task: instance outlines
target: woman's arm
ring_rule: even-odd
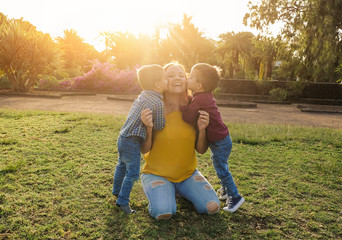
[[[141,119],[144,124],[145,124],[146,128],[146,137],[144,142],[142,143],[141,148],[140,150],[142,154],[144,154],[150,151],[152,147],[152,138],[153,126],[152,111],[149,109],[143,109],[141,113]]]
[[[207,151],[208,147],[208,143],[206,135],[206,127],[208,126],[209,122],[209,114],[205,111],[199,111],[199,115],[200,114],[197,121],[198,130],[198,134],[196,142],[196,151],[201,154],[203,154]]]

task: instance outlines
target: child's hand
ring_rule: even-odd
[[[153,126],[152,111],[149,109],[143,109],[141,113],[141,120],[144,124],[145,126],[149,128],[153,128]]]
[[[206,128],[209,124],[209,114],[205,111],[200,110],[199,112],[199,116],[197,122],[198,130],[201,131],[206,129]]]

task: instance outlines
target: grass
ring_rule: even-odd
[[[80,114],[32,111],[17,111],[0,109],[0,238],[7,239],[337,239],[342,237],[342,175],[342,131],[320,128],[294,127],[283,125],[229,124],[234,144],[230,162],[230,169],[241,193],[247,201],[234,215],[222,211],[212,216],[198,214],[190,203],[183,199],[178,199],[178,213],[167,221],[156,221],[149,216],[147,208],[148,203],[139,180],[133,187],[131,204],[139,213],[127,216],[119,211],[111,194],[113,170],[117,161],[116,138],[125,118],[121,116],[98,114]],[[211,164],[209,151],[203,155],[198,155],[199,169],[208,179],[215,189],[219,189],[219,181]]]

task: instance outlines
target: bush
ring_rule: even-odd
[[[290,99],[296,99],[300,97],[302,97],[304,88],[306,87],[305,83],[294,81],[296,82],[288,82],[286,85],[286,89],[288,92],[287,98]]]
[[[136,71],[139,66],[137,66],[132,70],[121,70],[116,68],[115,65],[107,62],[101,63],[98,61],[94,61],[93,65],[91,70],[83,75],[72,79],[60,82],[59,87],[63,89],[68,89],[91,90],[112,90],[115,92],[139,92],[141,89],[138,83],[136,75]]]
[[[213,94],[216,99],[219,98],[220,92],[221,92],[221,88],[219,87],[217,87],[213,92]]]
[[[45,76],[41,79],[40,79],[37,85],[38,89],[43,90],[47,90],[47,91],[51,90],[55,90],[58,89],[59,83],[59,82],[56,77],[52,76]]]
[[[9,89],[11,88],[11,84],[9,79],[8,79],[6,75],[2,76],[0,78],[0,89]]]
[[[280,88],[274,88],[276,89],[272,89],[269,93],[270,95],[270,99],[272,100],[279,101],[283,101],[287,100],[288,95],[288,91],[286,89]]]

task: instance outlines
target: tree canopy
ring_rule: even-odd
[[[293,53],[293,58],[300,60],[295,73],[304,79],[315,81],[327,81],[336,80],[336,69],[341,62],[342,50],[342,0],[262,0],[256,4],[249,3],[250,12],[245,15],[244,19],[244,23],[259,30],[267,30],[273,24],[279,22],[284,24],[281,33],[281,35],[288,44]]]

